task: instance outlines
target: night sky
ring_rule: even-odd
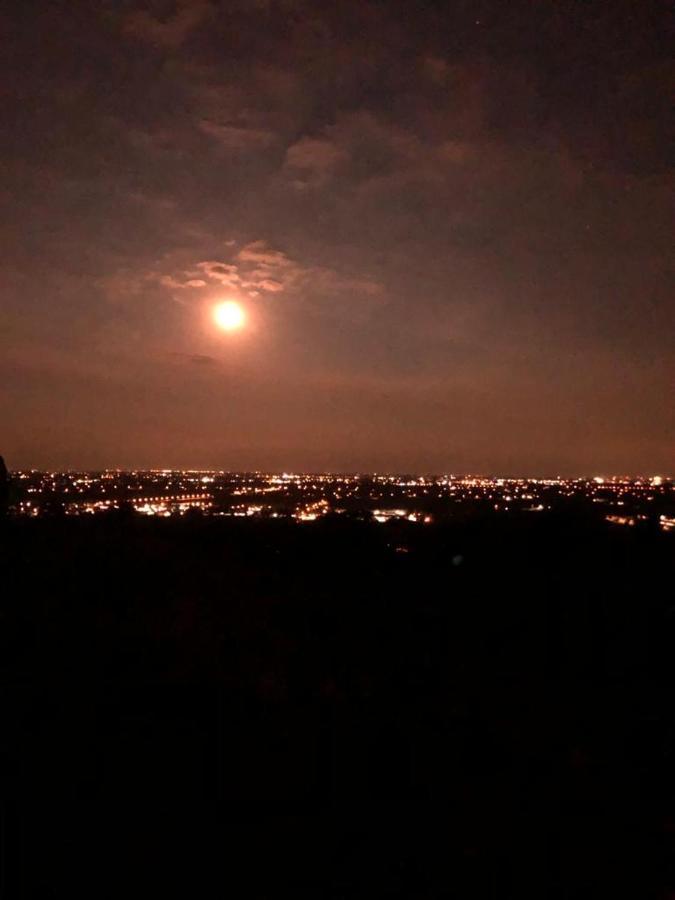
[[[10,467],[153,467],[514,474],[667,474],[673,471],[675,345],[672,98],[675,81],[672,4],[647,0],[411,2],[268,0],[153,2],[6,2],[2,10],[2,78],[0,365],[0,449]],[[246,327],[228,334],[213,326],[212,305],[227,298],[243,304]]]

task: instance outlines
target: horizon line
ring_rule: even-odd
[[[664,481],[674,481],[675,477],[671,474],[655,473],[646,474],[616,473],[603,473],[563,475],[559,474],[511,474],[492,472],[488,473],[467,471],[453,472],[440,472],[405,470],[305,470],[271,469],[238,469],[159,467],[109,467],[99,468],[51,468],[33,467],[8,469],[8,474],[39,473],[61,474],[78,473],[94,474],[103,473],[143,473],[166,474],[175,473],[233,475],[275,476],[292,478],[300,476],[343,477],[407,477],[436,479],[443,478],[459,479],[472,478],[514,480],[616,480],[620,479],[637,480],[650,480],[658,478]]]

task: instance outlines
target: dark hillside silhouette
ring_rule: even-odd
[[[202,897],[591,897],[608,890],[612,896],[661,897],[675,886],[670,865],[675,792],[672,693],[674,622],[667,586],[675,577],[672,535],[602,528],[595,522],[559,517],[544,522],[481,520],[421,530],[403,523],[384,527],[335,519],[304,526],[282,521],[154,520],[128,514],[90,519],[19,519],[7,522],[1,640],[3,799],[9,896],[119,896],[128,883]]]

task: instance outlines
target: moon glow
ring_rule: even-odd
[[[243,307],[238,303],[234,301],[225,301],[216,305],[213,310],[213,318],[217,327],[223,331],[230,332],[238,330],[242,328],[246,321],[246,316]]]

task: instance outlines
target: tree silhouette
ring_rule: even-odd
[[[6,515],[9,503],[9,478],[8,471],[2,456],[0,456],[0,516]]]

